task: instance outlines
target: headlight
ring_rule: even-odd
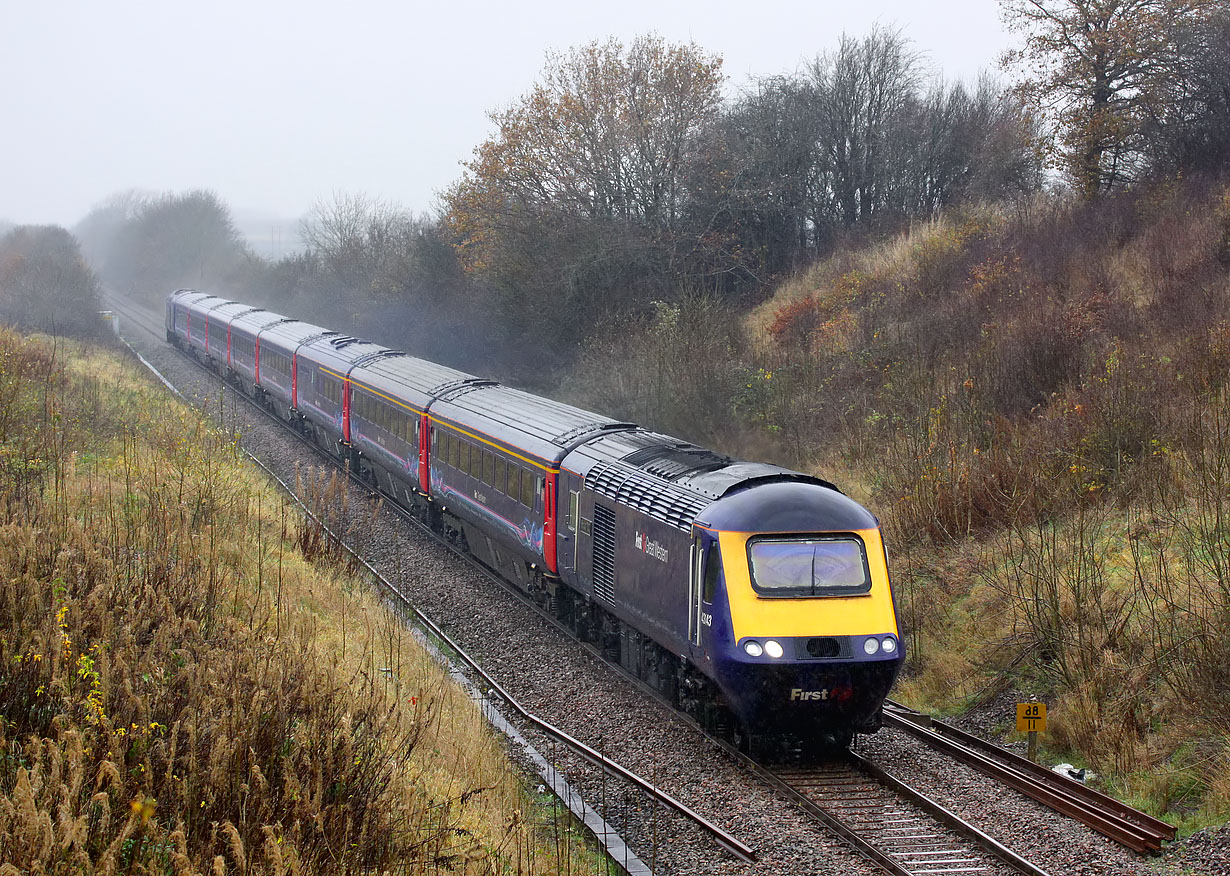
[[[883,651],[887,654],[896,652],[897,646],[897,642],[893,637],[889,636],[883,639],[881,645]]]
[[[777,642],[773,640],[770,640],[765,643],[765,652],[772,658],[777,659],[782,657],[784,653],[783,647]]]
[[[864,640],[864,650],[867,655],[874,655],[879,651],[880,645],[879,641],[874,638],[868,638]]]
[[[755,657],[759,657],[764,653],[764,649],[758,641],[750,640],[744,643],[743,649],[748,656]]]

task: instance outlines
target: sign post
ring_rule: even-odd
[[[1016,707],[1016,731],[1027,733],[1028,739],[1028,760],[1036,762],[1037,756],[1037,733],[1046,731],[1047,709],[1046,704],[1036,702],[1032,697],[1029,703],[1018,703]]]

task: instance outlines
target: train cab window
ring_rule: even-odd
[[[566,522],[567,528],[571,531],[576,531],[579,512],[579,492],[575,491],[570,491],[568,512]]]
[[[775,597],[844,596],[866,593],[871,589],[870,573],[862,542],[854,537],[822,538],[790,538],[762,537],[749,540],[747,548],[753,589],[760,595]]]
[[[523,469],[521,473],[521,503],[527,507],[532,509],[534,506],[534,494],[535,478],[531,469]]]
[[[721,555],[718,543],[716,541],[710,544],[705,561],[705,566],[702,599],[704,603],[712,603],[717,590],[721,561]]]
[[[507,482],[507,464],[503,457],[497,456],[494,460],[494,477],[491,484],[502,493],[506,492]]]

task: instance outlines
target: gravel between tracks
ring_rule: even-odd
[[[386,509],[374,514],[376,503],[361,489],[351,486],[351,519],[372,522],[361,527],[360,551],[530,710],[653,782],[756,850],[760,861],[750,868],[725,853],[697,828],[597,771],[546,739],[534,739],[546,757],[557,761],[572,781],[658,874],[858,874],[879,872],[772,792],[758,785],[687,723],[537,615],[532,609]],[[1161,861],[1142,858],[896,732],[887,729],[860,740],[858,751],[1053,874],[1229,874],[1230,833],[1223,829],[1173,844]],[[126,333],[133,344],[184,393],[243,433],[243,446],[292,484],[298,467],[324,464],[284,431],[229,395],[219,405],[218,384],[164,343],[130,323]]]

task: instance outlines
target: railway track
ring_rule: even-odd
[[[948,724],[913,711],[890,701],[885,708],[885,724],[910,734],[932,747],[1026,795],[1061,814],[1071,817],[1134,851],[1155,854],[1160,852],[1162,842],[1175,839],[1175,828],[1072,779]]]
[[[804,810],[817,817],[893,876],[921,876],[925,874],[984,874],[1011,871],[1041,876],[1046,873],[950,812],[852,752],[845,758],[825,764],[769,768],[759,767],[763,780],[772,784]]]
[[[806,766],[765,765],[746,757],[725,741],[692,724],[759,780],[838,835],[843,841],[886,872],[900,876],[908,874],[1017,873],[1046,876],[1046,871],[1021,857],[979,829],[853,752],[837,762]],[[950,748],[956,734],[926,726],[926,719],[900,707],[886,710],[886,722],[965,762]],[[116,309],[160,339],[165,330],[154,318],[121,303]],[[515,589],[475,560],[442,541],[453,554],[501,586],[516,593]],[[745,848],[751,861],[751,851],[730,835],[718,842],[739,857]],[[391,501],[385,503],[418,528],[427,531],[418,520]],[[661,700],[660,693],[624,672],[640,689]],[[555,617],[526,601],[544,619],[564,630]],[[185,357],[221,383],[219,376],[185,353]],[[603,658],[599,651],[585,643],[579,643],[596,657]],[[371,486],[351,476],[355,483],[371,494]],[[319,453],[318,447],[299,435],[301,443]],[[280,423],[276,417],[253,403],[253,407]],[[971,743],[957,741],[960,746],[972,749]]]

